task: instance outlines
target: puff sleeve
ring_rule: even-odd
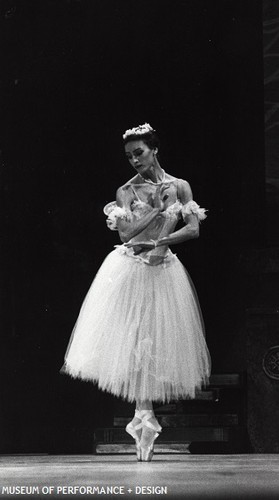
[[[199,222],[200,222],[206,218],[207,216],[205,212],[208,211],[204,208],[200,208],[200,207],[194,200],[190,200],[189,202],[182,206],[181,212],[183,220],[184,219],[188,216],[187,215],[193,214],[197,215]]]
[[[126,209],[117,205],[116,201],[113,201],[104,206],[103,213],[107,216],[107,218],[106,222],[109,229],[116,231],[118,230],[117,226],[117,222],[119,218],[128,220],[130,219],[130,215]]]

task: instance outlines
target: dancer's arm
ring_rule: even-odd
[[[182,228],[172,233],[165,237],[159,238],[156,242],[155,240],[143,241],[137,241],[137,246],[143,249],[151,249],[158,246],[177,244],[185,241],[191,239],[199,237],[199,219],[197,214],[191,213],[183,216],[186,225]],[[192,192],[189,183],[183,180],[179,180],[178,185],[178,197],[184,207],[188,202],[192,200]],[[133,246],[129,242],[127,245],[128,247]],[[203,211],[203,209],[199,209]]]
[[[158,215],[162,208],[160,202],[156,200],[154,202],[154,208],[150,207],[150,212],[146,213],[139,219],[134,216],[131,211],[131,205],[134,199],[131,195],[130,190],[121,187],[118,190],[116,196],[117,205],[122,208],[124,208],[132,214],[130,220],[120,219],[118,220],[117,225],[119,236],[122,242],[128,242],[132,238],[144,230]]]
[[[161,238],[156,242],[156,246],[168,245],[177,244],[185,241],[191,239],[199,237],[199,220],[197,214],[190,214],[183,217],[186,224],[184,227],[172,233],[165,237]],[[183,180],[179,180],[178,187],[178,196],[182,204],[185,205],[193,199],[191,190],[190,186],[188,182]]]

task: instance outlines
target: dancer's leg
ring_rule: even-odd
[[[141,413],[143,420],[143,424],[145,420],[145,425],[143,425],[141,436],[141,442],[140,440],[141,447],[146,448],[150,447],[153,443],[158,434],[161,430],[161,427],[158,422],[156,418],[154,413],[152,401],[148,400],[143,401],[137,401],[136,405],[136,409]]]
[[[143,410],[153,410],[153,405],[152,401],[148,400],[144,400],[144,401],[137,400],[136,403],[136,409],[140,411]]]
[[[131,422],[128,423],[126,427],[126,432],[132,436],[135,440],[136,445],[137,457],[140,462],[141,459],[140,442],[142,431],[143,423],[142,425],[142,421],[141,410],[140,412],[136,406],[134,417]]]
[[[153,406],[152,401],[144,400],[146,401],[141,401],[137,400],[136,403],[135,414],[131,422],[131,425],[134,427],[138,426],[139,423],[140,425],[142,418],[141,420],[140,412],[143,410],[152,410],[153,412]],[[140,431],[139,436],[141,433]]]
[[[136,404],[135,414],[130,424],[130,430],[132,426],[132,428],[137,429],[137,435],[140,440],[142,437],[142,446],[149,446],[150,442],[154,437],[156,431],[161,430],[160,425],[159,425],[154,413],[152,401],[148,400],[141,401],[137,399]],[[144,436],[139,424],[141,424],[143,416],[152,425],[145,428]]]
[[[135,439],[136,445],[137,457],[139,461],[151,461],[153,454],[153,445],[155,440],[161,431],[161,427],[158,422],[154,414],[152,401],[148,400],[142,401],[136,400],[136,407],[134,419],[126,426],[126,431]]]

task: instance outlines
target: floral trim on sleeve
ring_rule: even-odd
[[[199,222],[200,222],[206,218],[207,216],[205,212],[208,211],[205,209],[200,207],[194,200],[190,200],[187,204],[183,205],[181,212],[182,214],[183,219],[184,219],[188,216],[187,215],[193,214],[197,215]]]
[[[109,228],[110,229],[115,231],[118,230],[117,225],[118,218],[119,219],[124,219],[129,220],[129,215],[126,209],[118,206],[116,202],[117,201],[113,201],[109,203],[104,207],[103,211],[107,217],[106,223]]]
[[[168,207],[166,209],[163,213],[164,213],[166,218],[174,218],[178,216],[176,215],[180,215],[180,213],[182,210],[182,204],[177,199],[177,201]]]

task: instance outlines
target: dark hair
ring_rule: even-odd
[[[160,144],[159,139],[155,131],[151,131],[143,134],[133,134],[129,135],[124,139],[123,140],[124,145],[125,145],[130,142],[142,140],[150,149],[158,148],[159,150]]]

